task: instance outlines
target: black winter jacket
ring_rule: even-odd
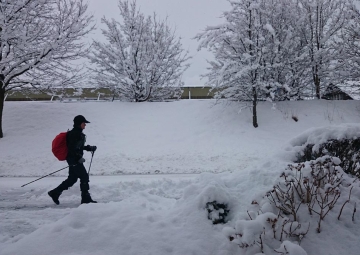
[[[79,127],[74,127],[73,129],[67,132],[66,140],[67,144],[68,151],[67,160],[77,161],[83,157],[83,150],[90,151],[89,145],[85,146],[86,139],[86,135],[82,132],[83,130]]]

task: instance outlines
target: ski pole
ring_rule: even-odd
[[[25,184],[20,187],[23,187],[29,184],[41,179],[53,174],[69,167],[68,165],[67,167],[65,167],[61,169],[51,173],[47,175],[41,177],[35,180]]]
[[[88,172],[88,176],[89,175],[92,161],[94,153],[96,152],[92,151],[92,153],[91,151],[92,155],[89,168]]]

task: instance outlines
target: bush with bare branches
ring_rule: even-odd
[[[270,249],[281,254],[292,254],[290,253],[284,253],[289,245],[284,245],[284,243],[290,241],[294,244],[299,244],[297,249],[302,252],[300,245],[302,240],[311,230],[315,228],[316,232],[321,233],[321,224],[324,220],[326,216],[337,211],[339,221],[345,205],[353,207],[353,221],[356,210],[356,204],[350,204],[351,194],[354,183],[357,179],[345,178],[347,177],[340,165],[341,163],[340,159],[328,156],[324,156],[315,160],[296,164],[289,165],[281,175],[279,183],[273,186],[272,190],[268,192],[263,200],[259,202],[253,200],[253,204],[257,207],[257,212],[248,212],[248,219],[244,220],[238,220],[234,228],[225,228],[224,231],[230,241],[234,242],[242,248],[249,248],[254,249],[254,252],[265,252]]]

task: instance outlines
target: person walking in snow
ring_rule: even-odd
[[[89,192],[89,176],[83,164],[86,161],[83,157],[83,152],[84,150],[92,152],[95,152],[97,148],[96,146],[85,145],[86,140],[86,136],[83,132],[86,126],[86,124],[91,122],[86,120],[84,116],[78,115],[73,120],[74,124],[72,130],[67,132],[66,136],[66,140],[68,151],[67,155],[66,160],[69,166],[69,171],[68,178],[64,181],[56,188],[48,192],[48,195],[51,197],[55,204],[59,205],[59,198],[63,191],[71,187],[80,179],[81,200],[81,204],[86,203],[98,203],[92,199]]]

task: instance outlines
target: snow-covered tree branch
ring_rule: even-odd
[[[235,0],[230,2],[232,10],[222,13],[226,22],[217,26],[207,27],[204,32],[198,34],[195,38],[200,41],[199,49],[208,48],[213,52],[215,60],[210,62],[209,72],[203,76],[208,78],[207,84],[217,89],[217,98],[227,98],[244,102],[251,102],[253,111],[253,126],[258,127],[256,105],[258,100],[284,100],[292,98],[300,99],[315,94],[316,98],[321,98],[321,92],[331,83],[337,83],[350,77],[348,67],[350,62],[355,69],[359,60],[357,53],[359,16],[352,0],[318,0],[314,1],[302,0],[253,0]]]
[[[81,79],[81,67],[73,62],[87,55],[88,47],[82,38],[86,35],[94,28],[92,21],[93,17],[86,13],[88,7],[86,3],[82,0],[0,0],[0,73],[4,78],[0,90],[0,139],[3,135],[1,121],[5,93],[15,88],[19,88],[25,86],[45,87],[70,85],[78,83]]]
[[[342,58],[339,63],[344,71],[343,71],[349,80],[358,80],[360,76],[360,10],[354,5],[350,6],[351,13],[349,13],[349,18],[350,20],[348,24],[342,31],[342,35],[341,39],[339,43],[341,46],[341,56]]]
[[[229,12],[224,12],[226,23],[213,27],[207,27],[205,32],[198,34],[195,38],[201,41],[199,48],[208,48],[215,54],[215,61],[210,62],[209,73],[205,76],[209,78],[208,85],[218,88],[217,98],[229,98],[241,101],[252,101],[253,117],[253,126],[258,127],[256,110],[257,100],[262,99],[280,97],[284,98],[288,95],[293,84],[299,77],[295,75],[289,75],[289,70],[296,71],[301,68],[297,64],[304,60],[299,49],[300,43],[291,26],[289,15],[283,1],[274,1],[270,2],[262,0],[251,1],[247,0],[231,2],[232,8]],[[264,11],[270,9],[274,10],[272,12]]]
[[[107,87],[126,99],[141,102],[149,99],[158,100],[173,96],[180,91],[182,73],[189,67],[186,63],[189,58],[182,48],[181,39],[176,37],[174,32],[167,24],[167,20],[159,20],[155,15],[146,17],[137,7],[135,1],[131,2],[127,1],[119,1],[119,8],[122,21],[110,20],[103,18],[102,21],[107,27],[102,32],[108,42],[104,43],[96,40],[93,45],[94,49],[90,57],[91,61],[96,66],[91,70],[95,73],[93,83],[100,87]]]
[[[315,90],[315,94],[317,98],[321,99],[321,92],[324,87],[339,78],[333,75],[336,70],[338,60],[341,58],[339,48],[340,45],[336,42],[340,36],[343,29],[347,27],[349,19],[352,11],[348,8],[352,6],[352,0],[318,0],[316,1],[300,0],[297,6],[297,12],[300,13],[300,18],[298,22],[300,29],[300,34],[305,43],[308,53],[308,62],[311,67],[311,74],[312,80]]]

